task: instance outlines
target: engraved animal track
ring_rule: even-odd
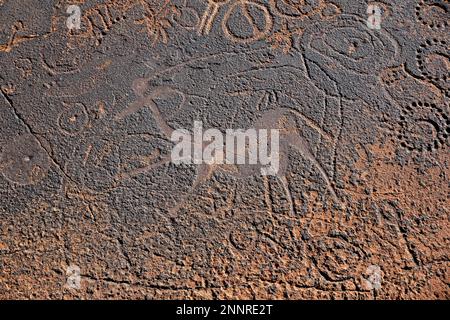
[[[401,107],[418,100],[423,99],[434,101],[441,101],[443,98],[439,88],[424,79],[424,77],[415,75],[410,71],[406,69],[405,65],[398,66],[384,69],[380,74],[380,79],[386,92],[395,100],[393,102]],[[419,70],[412,70],[418,74]],[[443,102],[437,102],[437,104],[441,104]]]
[[[417,20],[423,24],[433,30],[438,31],[442,31],[446,29],[449,25],[448,17],[450,10],[448,1],[444,0],[419,0],[415,8],[415,12]]]
[[[428,151],[430,152],[448,145],[448,139],[450,135],[450,129],[449,110],[448,106],[441,107],[432,102],[426,102],[418,101],[414,102],[402,109],[401,122],[401,128],[398,137],[401,142],[401,146],[411,151],[416,151],[421,152]]]
[[[0,158],[1,167],[0,167],[4,177],[14,183],[21,185],[30,185],[38,183],[40,181],[46,176],[50,166],[50,162],[47,154],[35,136],[31,134],[26,134],[15,138],[5,147]]]
[[[418,48],[416,52],[416,62],[422,77],[435,84],[439,87],[443,89],[448,97],[450,93],[450,87],[448,80],[450,77],[450,58],[449,53],[450,47],[445,40],[440,40],[433,38],[434,39],[429,39]]]
[[[403,66],[396,66],[398,67],[389,68],[385,70],[380,74],[381,80],[382,82],[388,86],[396,85],[401,82],[407,79],[408,76],[405,71]]]

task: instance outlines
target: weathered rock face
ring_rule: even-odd
[[[449,3],[441,0],[363,1],[217,0],[88,0],[84,1],[0,0],[0,298],[59,298],[177,299],[222,298],[301,299],[449,299],[449,178],[450,172]],[[252,165],[175,165],[171,160],[171,134],[178,129],[192,130],[194,121],[202,121],[204,129],[280,129],[280,170],[277,175],[264,176]]]

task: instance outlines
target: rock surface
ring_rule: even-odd
[[[326,0],[0,0],[0,299],[383,299],[449,299],[449,209],[450,141],[449,28],[449,1],[443,0],[360,1]],[[266,176],[234,166],[176,165],[170,162],[172,129],[190,129],[197,119],[206,128],[247,128],[277,125],[296,132],[286,136],[280,154],[285,166],[278,176]],[[66,11],[71,4],[80,7],[80,29],[68,29],[68,21],[75,13]]]

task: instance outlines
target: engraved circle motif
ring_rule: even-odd
[[[86,109],[84,105],[80,103],[77,103],[73,105],[65,108],[58,118],[58,125],[62,132],[68,135],[76,135],[82,131],[89,123],[89,117]]]

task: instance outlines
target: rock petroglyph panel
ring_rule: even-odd
[[[361,1],[325,0],[99,0],[19,1],[3,0],[0,4],[0,299],[200,299],[449,299],[449,214],[450,138],[448,0]],[[274,137],[280,143],[269,160],[279,159],[278,171],[271,172],[265,163],[220,162],[220,151],[204,161],[173,161],[174,135],[181,132],[193,140],[185,145],[203,156],[218,136],[224,140],[216,145],[225,150],[227,130],[250,133],[278,132],[272,136],[247,137],[232,157],[248,160],[254,146],[268,147]],[[79,11],[79,28],[67,21]],[[203,130],[198,143],[196,122]],[[72,4],[80,9],[68,12]]]

